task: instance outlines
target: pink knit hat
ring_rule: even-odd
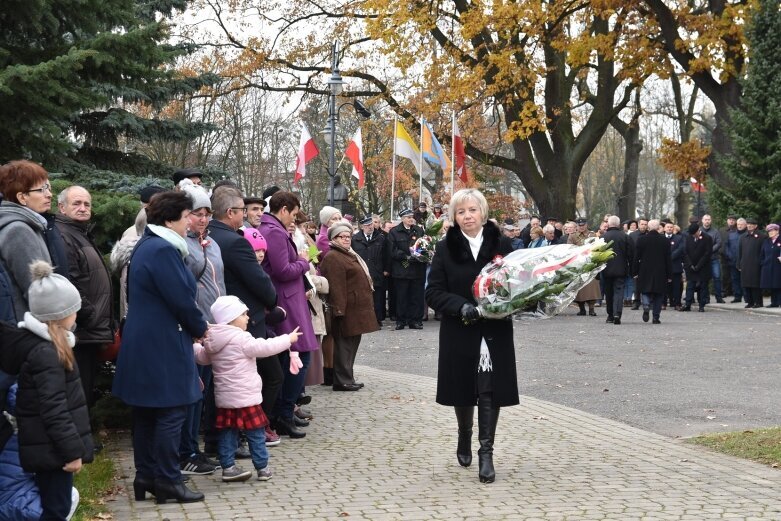
[[[263,250],[267,250],[267,243],[265,239],[262,235],[257,229],[251,228],[244,228],[243,233],[244,237],[248,240],[254,251]]]

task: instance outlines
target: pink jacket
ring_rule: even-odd
[[[256,358],[263,358],[278,354],[290,347],[289,336],[285,335],[269,339],[255,338],[248,332],[237,327],[225,324],[211,324],[203,344],[194,344],[195,357],[198,364],[205,365],[211,364],[213,368],[216,406],[220,408],[234,409],[257,405],[262,402],[262,381],[256,366]]]

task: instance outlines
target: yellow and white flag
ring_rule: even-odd
[[[400,122],[396,120],[396,136],[394,149],[396,155],[409,159],[413,164],[418,172],[419,176],[427,176],[433,172],[426,162],[421,160],[421,151],[409,134]],[[421,169],[422,162],[422,171]]]

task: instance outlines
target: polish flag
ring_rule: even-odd
[[[320,153],[314,141],[303,122],[301,124],[301,135],[299,148],[297,153],[295,175],[294,180],[294,184],[298,184],[300,180],[306,175],[306,165],[315,157]]]
[[[690,177],[690,183],[693,191],[696,192],[707,192],[707,190],[704,184],[704,182],[698,182],[696,178],[692,177]]]
[[[463,140],[456,122],[454,120],[453,130],[454,130],[453,134],[454,156],[456,174],[465,184],[468,180],[468,173],[466,167],[466,157]]]
[[[345,155],[351,162],[353,164],[352,175],[358,179],[358,187],[360,188],[364,187],[365,179],[363,167],[362,142],[361,129],[359,127],[353,137],[348,144],[345,151]]]

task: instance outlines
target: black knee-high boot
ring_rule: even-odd
[[[492,483],[495,479],[495,474],[492,457],[494,440],[499,413],[499,408],[493,406],[491,393],[485,393],[479,395],[478,404],[478,435],[480,447],[478,451],[479,465],[479,478],[481,483]]]
[[[466,467],[470,466],[472,461],[471,441],[473,430],[474,406],[461,407],[454,407],[458,425],[458,434],[457,457],[458,462],[461,466]]]

